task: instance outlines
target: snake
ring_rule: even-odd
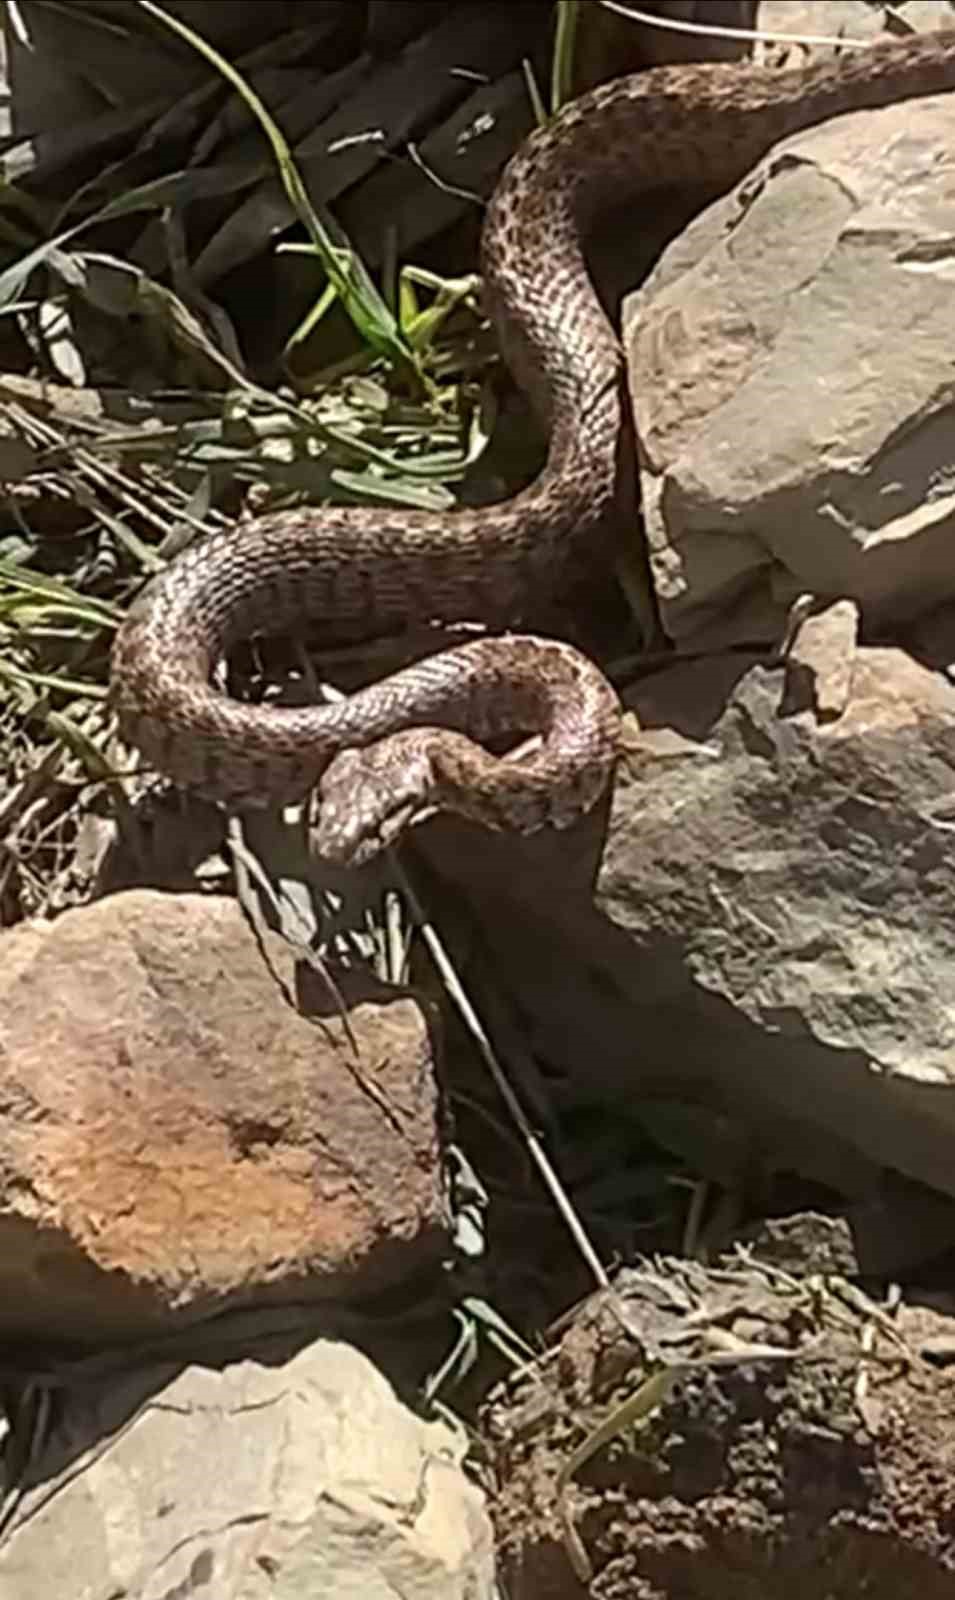
[[[621,710],[618,696],[595,662],[569,642],[530,632],[545,600],[561,596],[580,572],[611,569],[625,491],[627,419],[622,350],[589,274],[584,247],[595,221],[622,203],[643,205],[660,186],[699,184],[730,189],[783,137],[844,112],[945,91],[955,82],[955,30],[884,40],[821,62],[781,71],[749,63],[703,63],[654,68],[604,83],[571,101],[527,138],[506,166],[486,210],[481,245],[483,295],[505,358],[549,434],[545,464],[533,482],[502,503],[438,512],[334,505],[281,510],[208,534],[190,545],[144,587],[125,614],[112,648],[110,696],[122,738],[174,784],[238,809],[299,801],[317,789],[320,814],[313,841],[319,855],[348,865],[366,861],[428,808],[450,810],[486,827],[521,834],[574,824],[607,792],[620,750]],[[291,706],[242,702],[222,688],[221,662],[240,641],[319,625],[329,642],[359,643],[434,622],[480,625],[481,635],[426,656],[332,704]],[[537,739],[529,754],[513,760],[502,748],[527,735]]]

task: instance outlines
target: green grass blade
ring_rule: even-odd
[[[58,253],[64,245],[83,231],[105,221],[140,210],[154,209],[168,204],[171,182],[185,175],[175,174],[141,185],[110,201],[94,214],[38,245],[0,274],[0,313],[14,310],[16,300],[33,271]]]
[[[554,47],[552,63],[550,101],[552,114],[557,112],[566,101],[573,97],[573,75],[574,53],[580,9],[578,0],[558,0]]]
[[[204,39],[179,19],[165,12],[154,0],[137,0],[141,8],[185,40],[229,82],[258,121],[271,146],[289,202],[308,234],[331,284],[335,287],[343,306],[363,340],[392,365],[421,381],[421,372],[415,354],[356,253],[343,238],[333,239],[329,223],[324,222],[313,207],[287,141],[260,98],[234,67]]]
[[[107,601],[82,594],[59,580],[12,561],[0,558],[0,580],[38,605],[48,605],[56,608],[59,613],[98,627],[115,626],[121,614],[120,608]]]

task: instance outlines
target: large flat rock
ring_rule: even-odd
[[[532,1050],[566,1098],[607,1100],[633,1112],[659,1098],[702,1105],[748,1130],[766,1159],[850,1194],[864,1194],[882,1165],[955,1196],[955,1003],[950,977],[955,957],[955,688],[898,650],[850,649],[841,666],[818,651],[818,678],[805,658],[782,667],[740,652],[680,663],[647,679],[626,697],[634,717],[610,812],[565,835],[512,843],[442,820],[421,831],[431,860],[456,886],[462,882]],[[714,1137],[711,1177],[731,1182]],[[820,713],[806,682],[814,676],[826,709]],[[839,682],[848,699],[840,715],[834,714]],[[836,611],[834,633],[845,644],[843,617]]]
[[[951,239],[955,218],[955,101],[948,94],[843,116],[781,142],[733,192],[705,211],[667,251],[645,285],[627,301],[624,324],[653,574],[666,630],[674,639],[708,646],[780,638],[788,606],[800,592],[855,599],[877,624],[909,618],[955,592],[955,482]]]

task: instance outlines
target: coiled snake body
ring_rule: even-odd
[[[362,640],[429,620],[479,622],[500,631],[518,628],[582,561],[606,560],[614,519],[623,410],[621,351],[589,279],[581,245],[592,217],[612,204],[666,185],[703,181],[730,187],[781,137],[846,110],[942,91],[955,83],[955,31],[884,43],[804,70],[776,73],[745,64],[706,64],[651,70],[601,86],[565,108],[550,125],[532,134],[506,168],[488,210],[482,245],[484,289],[508,359],[550,426],[545,469],[531,486],[504,504],[444,514],[330,507],[277,513],[211,536],[186,551],[142,592],[120,628],[113,650],[111,695],[124,736],[176,783],[241,807],[297,798],[320,780],[319,851],[344,860],[362,859],[393,834],[416,806],[434,802],[487,824],[524,831],[571,822],[602,794],[615,762],[619,710],[616,696],[596,667],[567,644],[504,633],[428,657],[332,706],[289,708],[240,704],[211,685],[212,670],[230,646],[245,636],[291,630],[307,620],[326,623],[336,640]],[[543,734],[542,747],[526,761],[498,761],[473,741],[519,732]]]

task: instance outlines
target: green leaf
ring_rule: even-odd
[[[151,0],[138,0],[140,7],[185,40],[226,78],[258,121],[271,146],[289,202],[306,230],[327,276],[362,339],[382,357],[423,385],[424,380],[417,358],[356,252],[329,215],[321,216],[313,205],[284,136],[263,102],[235,68],[200,35]]]

